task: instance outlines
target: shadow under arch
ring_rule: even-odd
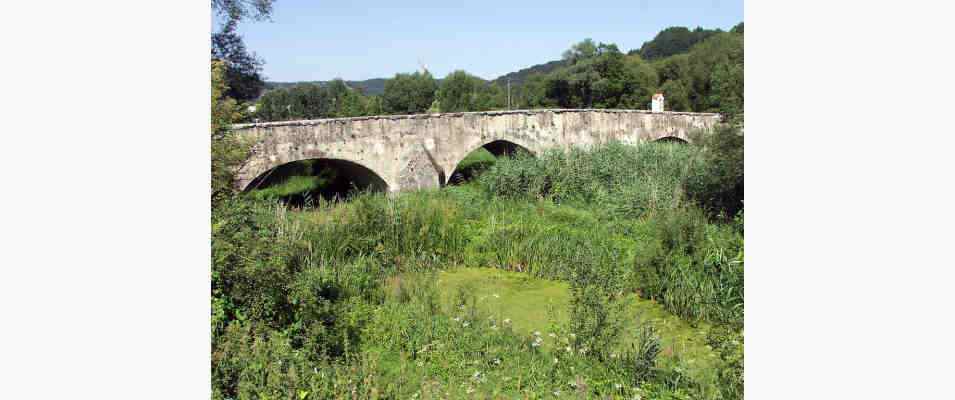
[[[325,200],[346,199],[356,193],[364,191],[388,192],[388,185],[376,172],[360,164],[343,159],[318,158],[294,161],[277,166],[261,174],[250,182],[242,192],[264,197],[278,199],[290,205],[301,206],[321,198]]]
[[[651,142],[660,143],[671,143],[688,144],[690,143],[686,140],[675,136],[666,136],[654,140]]]
[[[507,140],[495,140],[484,144],[471,152],[456,164],[455,168],[447,180],[447,185],[457,185],[471,180],[493,164],[496,158],[503,157],[511,157],[520,154],[525,154],[534,155],[531,151],[523,146],[517,144]]]

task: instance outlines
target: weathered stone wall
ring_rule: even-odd
[[[241,135],[252,138],[256,142],[251,156],[239,171],[237,185],[242,190],[258,176],[275,167],[293,161],[316,158],[341,159],[357,163],[377,173],[393,192],[433,187],[446,183],[458,163],[470,152],[490,142],[504,140],[525,148],[535,154],[550,148],[586,147],[615,140],[632,144],[672,137],[690,141],[689,135],[693,130],[710,128],[720,120],[718,114],[670,112],[654,113],[638,110],[552,109],[548,110],[529,110],[383,116],[245,124],[235,125],[234,129]]]

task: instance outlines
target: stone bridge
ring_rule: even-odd
[[[568,149],[573,146],[586,147],[611,141],[633,144],[663,139],[678,139],[689,142],[691,131],[710,128],[720,120],[719,114],[706,113],[664,112],[653,113],[642,110],[547,109],[382,116],[240,124],[232,127],[238,134],[254,143],[251,155],[239,170],[236,183],[239,189],[246,190],[256,186],[277,167],[296,161],[315,159],[325,160],[377,189],[392,192],[438,187],[447,184],[455,168],[472,151],[484,147],[496,155],[523,149],[535,155],[552,148]]]

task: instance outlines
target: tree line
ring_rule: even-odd
[[[721,112],[732,117],[742,112],[743,100],[743,37],[741,24],[730,31],[686,31],[703,39],[674,54],[647,61],[639,52],[622,53],[614,43],[598,43],[588,39],[575,44],[563,54],[560,67],[545,73],[531,73],[524,81],[511,86],[511,109],[566,108],[603,108],[648,109],[652,93],[662,92],[666,99],[666,109],[674,111]],[[255,111],[246,113],[242,119],[265,121],[366,116],[371,115],[500,110],[508,108],[506,84],[499,81],[489,82],[462,70],[452,72],[439,81],[426,70],[410,73],[399,73],[384,82],[384,92],[379,95],[369,95],[339,79],[326,83],[306,83],[266,91],[255,103]],[[646,42],[644,49],[663,48],[667,53],[686,40],[670,46],[666,43]],[[664,40],[673,36],[661,33],[655,40]]]

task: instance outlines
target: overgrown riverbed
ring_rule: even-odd
[[[236,198],[213,211],[213,385],[215,398],[546,398],[570,396],[628,398],[742,398],[742,215],[734,220],[700,210],[696,200],[712,175],[704,150],[675,144],[650,144],[638,147],[612,145],[596,150],[499,160],[471,184],[398,196],[360,195],[342,204],[319,203],[317,208],[297,211],[252,198]]]

